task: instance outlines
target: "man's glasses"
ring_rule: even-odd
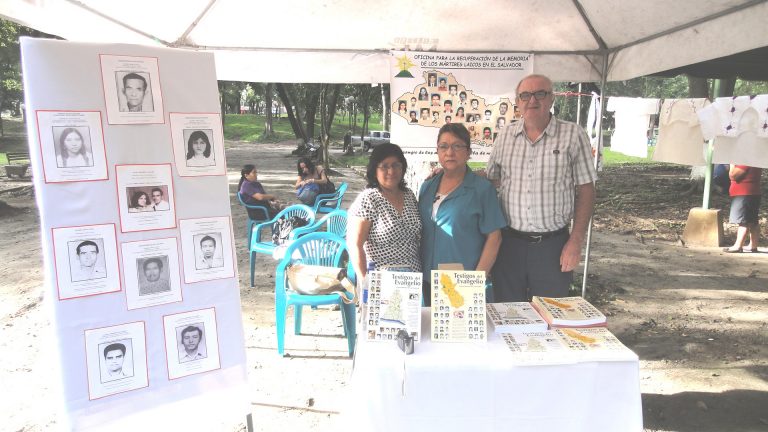
[[[446,152],[449,148],[453,150],[454,152],[458,152],[463,150],[467,148],[467,146],[462,144],[438,144],[437,147],[438,151],[442,152]]]
[[[402,170],[403,166],[402,163],[396,162],[389,165],[383,164],[377,165],[377,169],[383,172],[389,171],[390,169],[394,171],[397,171]]]
[[[523,92],[518,94],[518,98],[523,101],[529,101],[533,96],[537,100],[542,100],[553,92],[542,90],[532,92]]]

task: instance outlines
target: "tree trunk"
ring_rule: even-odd
[[[314,136],[315,126],[315,122],[321,90],[319,85],[313,85],[309,96],[307,99],[305,110],[306,134],[308,138],[312,139]]]
[[[302,139],[305,144],[308,140],[306,132],[303,127],[301,119],[295,111],[295,107],[290,98],[283,83],[276,83],[276,88],[278,96],[286,110],[289,122],[296,137]]]
[[[709,89],[708,80],[705,78],[694,77],[689,75],[687,75],[688,80],[689,98],[709,98]]]
[[[265,86],[265,118],[264,131],[262,136],[266,138],[273,136],[272,117],[272,83],[267,83]]]
[[[321,94],[321,114],[320,119],[322,138],[322,146],[323,154],[322,159],[325,164],[329,159],[329,148],[330,134],[337,106],[341,85],[337,84],[334,85],[330,84],[328,85],[324,85]],[[331,85],[333,88],[330,95],[328,93]]]
[[[382,123],[383,129],[389,131],[390,129],[391,117],[391,109],[389,109],[390,103],[390,97],[389,92],[385,91],[385,87],[384,84],[380,84],[381,91],[382,109]]]
[[[225,126],[225,121],[226,107],[224,95],[225,85],[223,81],[218,81],[218,85],[220,101],[221,118],[222,128],[222,134],[224,134]]]

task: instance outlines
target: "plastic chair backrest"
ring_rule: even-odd
[[[342,238],[346,238],[347,215],[347,211],[342,209],[337,209],[327,214],[313,224],[308,226],[296,228],[291,232],[291,240],[312,232],[320,232],[324,224],[326,227],[325,232],[330,232],[335,234]]]
[[[342,182],[333,194],[328,194],[318,195],[315,202],[314,209],[315,213],[327,213],[333,210],[340,208],[343,198],[348,186],[347,182]]]
[[[265,221],[269,219],[269,214],[268,210],[265,206],[250,204],[246,203],[243,199],[242,195],[238,192],[236,193],[239,203],[247,209],[253,209],[263,211],[264,217],[260,219],[250,219],[257,221]],[[250,218],[250,214],[248,214],[249,220]]]

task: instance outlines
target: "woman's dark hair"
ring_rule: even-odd
[[[245,164],[241,170],[241,177],[238,184],[237,190],[239,193],[242,183],[246,180],[245,176],[249,174],[256,168],[255,165],[251,164]]]
[[[188,140],[188,149],[186,157],[188,159],[194,158],[193,144],[196,140],[201,139],[206,143],[206,147],[203,154],[206,158],[210,157],[211,151],[211,145],[208,136],[202,131],[193,131]]]
[[[305,175],[301,167],[301,164],[304,163],[307,169],[310,176],[315,176],[316,168],[313,162],[308,158],[304,157],[297,160],[297,170],[299,177],[304,178]]]
[[[460,123],[449,123],[442,126],[438,133],[437,140],[438,144],[443,133],[450,133],[454,135],[466,145],[468,150],[471,150],[471,144],[470,135],[468,131],[464,125]]]
[[[398,145],[391,143],[384,143],[374,147],[374,148],[369,159],[366,172],[367,188],[378,188],[379,186],[377,175],[378,166],[383,160],[392,156],[395,156],[403,166],[402,170],[403,176],[399,183],[399,187],[402,191],[406,189],[404,175],[407,170],[407,161],[401,149]]]
[[[134,192],[131,198],[131,207],[134,208],[139,207],[138,201],[142,194],[145,198],[145,202],[147,203],[149,202],[149,198],[148,194],[142,191],[136,191],[138,192]]]

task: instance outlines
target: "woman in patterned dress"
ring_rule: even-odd
[[[386,143],[375,147],[370,157],[366,172],[367,186],[356,198],[349,210],[349,217],[347,231],[347,241],[350,258],[358,278],[363,278],[366,274],[368,262],[374,262],[377,269],[395,268],[407,268],[411,271],[421,271],[420,254],[421,223],[415,194],[405,186],[404,174],[407,169],[407,162],[401,148],[395,144]]]

